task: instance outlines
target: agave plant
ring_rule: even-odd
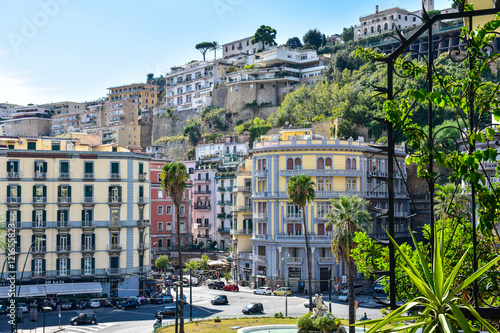
[[[403,305],[383,318],[369,321],[357,322],[356,325],[374,324],[367,333],[378,332],[384,332],[407,331],[413,333],[421,327],[424,333],[433,332],[457,333],[460,328],[465,333],[471,333],[477,331],[466,318],[463,312],[469,312],[484,328],[493,333],[498,332],[495,328],[480,316],[475,309],[459,296],[468,286],[500,260],[500,255],[484,265],[465,280],[457,284],[455,279],[465,259],[467,250],[447,278],[445,275],[445,265],[444,228],[435,233],[432,271],[429,267],[426,258],[420,250],[414,237],[412,237],[418,256],[419,269],[405,254],[396,242],[390,237],[393,244],[408,266],[403,267],[414,285],[419,291],[421,295]],[[399,324],[404,321],[413,321],[412,323],[395,327],[390,324]],[[420,311],[418,315],[408,316],[404,315],[409,311],[413,312]]]

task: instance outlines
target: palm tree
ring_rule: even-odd
[[[353,325],[355,321],[354,277],[355,271],[355,262],[350,256],[351,249],[355,247],[353,240],[356,231],[362,231],[368,232],[370,228],[370,216],[365,208],[367,201],[358,197],[356,196],[341,196],[338,201],[333,199],[331,200],[332,204],[332,211],[326,216],[330,219],[325,226],[333,226],[332,252],[335,256],[338,264],[340,258],[348,263],[348,284],[349,316],[349,333],[355,333],[355,327]]]
[[[301,210],[303,221],[303,226],[306,249],[306,262],[308,278],[309,309],[312,313],[312,287],[311,283],[312,279],[311,264],[311,256],[308,237],[308,228],[306,220],[305,207],[306,203],[315,200],[315,184],[309,176],[303,174],[301,175],[293,175],[288,182],[287,190],[287,194],[289,198],[289,203],[292,203],[300,208]]]
[[[435,211],[437,216],[444,221],[450,218],[456,217],[468,219],[470,222],[472,211],[470,205],[470,199],[465,186],[458,184],[448,183],[441,186],[439,186],[439,191],[436,192],[436,199],[437,203],[435,207]]]
[[[181,248],[180,225],[180,205],[184,195],[187,186],[186,182],[189,178],[185,165],[176,161],[164,165],[160,174],[161,182],[161,187],[170,197],[174,205],[176,213],[176,218],[175,222],[177,226],[177,240],[179,264],[179,271],[180,303],[179,319],[180,317],[179,333],[184,333],[184,311],[183,292],[183,265]]]
[[[211,51],[215,52],[214,53],[214,60],[216,60],[216,53],[218,49],[219,51],[222,47],[217,41],[213,41],[212,44]]]

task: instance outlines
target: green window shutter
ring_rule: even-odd
[[[10,165],[9,161],[7,161],[7,172],[10,172],[11,170],[11,163]]]
[[[95,270],[95,258],[92,258],[92,270]]]
[[[59,233],[56,237],[57,246],[59,247],[60,245],[60,237]]]
[[[36,220],[36,212],[34,209],[32,212],[32,222],[35,222]]]
[[[115,174],[119,173],[119,163],[117,162],[112,162],[111,165],[111,172]]]
[[[139,188],[139,197],[142,197],[140,198],[144,197],[144,188],[145,187],[141,186]]]
[[[82,246],[85,245],[85,234],[82,234],[81,237],[81,244]]]
[[[47,198],[45,197],[47,197],[47,187],[45,186],[43,186],[43,197]]]
[[[71,186],[68,186],[68,196],[70,199],[72,195],[71,194]]]
[[[17,222],[19,222],[20,224],[21,220],[21,210],[18,210],[17,213]]]
[[[71,273],[71,259],[69,258],[67,258],[66,264],[67,262],[67,267],[68,275],[72,274]]]
[[[72,247],[71,246],[71,234],[68,234],[67,236],[67,240],[68,248]]]
[[[59,271],[60,271],[60,259],[56,259],[56,270]]]
[[[33,186],[33,197],[36,198],[37,197],[36,192],[36,186]]]
[[[20,198],[21,196],[21,187],[19,184],[17,187],[17,197]]]
[[[46,239],[42,241],[42,246],[46,247]]]
[[[43,172],[46,173],[47,171],[47,162],[44,161],[43,164]]]
[[[34,272],[35,270],[35,261],[33,258],[31,261],[31,271]]]
[[[11,193],[11,187],[9,184],[7,187],[7,196],[10,197]]]
[[[108,197],[111,198],[112,196],[112,191],[113,187],[111,186],[109,187],[108,188]]]
[[[120,185],[118,188],[118,195],[121,199],[122,195],[122,188]]]
[[[81,221],[84,222],[85,220],[85,216],[86,210],[82,210],[81,213]]]
[[[84,267],[84,258],[81,258],[81,268],[83,271]]]
[[[32,243],[31,243],[32,245],[35,241],[35,235],[32,235]]]
[[[143,174],[144,173],[143,170],[144,172],[144,167],[143,163],[139,163],[139,174]]]
[[[95,234],[92,234],[92,245],[95,246]]]
[[[46,270],[46,260],[44,259],[42,259],[42,272],[45,272]]]
[[[61,213],[62,211],[61,210],[57,210],[57,222],[61,222]]]
[[[89,220],[89,221],[93,221],[93,211],[92,210],[88,210]]]
[[[58,197],[61,197],[61,186],[58,186]]]
[[[10,223],[10,211],[7,211],[6,214],[6,222],[7,224]]]
[[[48,221],[46,219],[46,210],[43,210],[43,222],[44,222]]]

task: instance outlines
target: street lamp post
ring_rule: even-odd
[[[288,311],[287,313],[288,307],[287,297],[288,295],[288,277],[287,270],[285,269],[283,269],[283,274],[285,274],[285,317],[288,317]],[[282,261],[285,261],[285,258],[283,257],[282,256]],[[288,254],[286,258],[288,258],[290,257],[290,254]]]
[[[148,234],[149,236],[149,233],[145,233],[143,236],[142,241],[142,249],[140,248],[139,250],[142,257],[142,262],[139,263],[141,264],[140,271],[140,276],[139,291],[140,296],[143,296],[144,294],[144,284],[145,286],[144,279],[144,263],[145,255],[144,257],[145,251],[145,239]]]
[[[331,279],[332,281],[331,273],[331,267],[328,268],[329,276],[328,282],[329,298],[329,312],[331,313],[332,309],[331,311]]]
[[[178,309],[178,286],[177,281],[175,285],[176,300],[175,303],[175,333],[178,333],[178,314],[179,316]]]
[[[189,280],[190,286],[190,311],[189,309],[190,317],[190,321],[192,321],[192,273],[191,269],[189,270],[190,276]]]

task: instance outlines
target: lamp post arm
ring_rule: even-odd
[[[26,267],[27,260],[32,250],[32,248],[34,244],[36,241],[31,244],[27,254],[25,260],[23,267],[23,269],[21,273],[19,285],[18,291],[17,295],[20,295],[20,290],[22,283],[23,276],[25,269],[25,265]]]

